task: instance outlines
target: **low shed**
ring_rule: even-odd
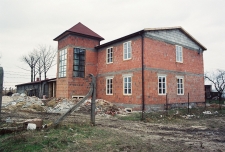
[[[24,93],[28,95],[29,96],[36,96],[40,98],[42,98],[44,94],[47,98],[50,97],[55,97],[56,89],[56,78],[51,78],[53,79],[39,80],[37,79],[36,81],[27,83],[20,84],[16,85],[17,89],[17,93]]]

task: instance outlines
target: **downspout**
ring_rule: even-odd
[[[144,94],[145,96],[144,92],[145,94],[144,89],[144,41],[143,32],[140,32],[141,38],[141,44],[142,42],[141,47],[141,62],[142,60],[141,67],[142,65],[141,69],[142,68],[141,72],[142,70],[142,114],[141,119],[144,120],[144,116],[145,106],[145,101]]]
[[[45,92],[45,86],[47,82],[46,81],[42,83],[41,86],[42,90],[41,91],[41,96],[43,99],[43,96]]]

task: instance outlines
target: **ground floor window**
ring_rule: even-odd
[[[158,94],[161,95],[165,95],[166,93],[166,76],[158,76]]]
[[[183,78],[179,78],[178,76],[177,81],[177,94],[179,95],[183,95],[184,93],[184,83]]]
[[[112,95],[113,93],[113,78],[106,78],[106,94],[108,95]]]
[[[131,95],[132,93],[132,77],[130,76],[124,76],[123,79],[123,91],[124,95]]]

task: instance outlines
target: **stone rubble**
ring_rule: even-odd
[[[12,95],[12,97],[7,96],[3,96],[2,99],[2,109],[5,110],[15,111],[16,110],[26,111],[35,112],[59,113],[63,114],[64,113],[66,112],[76,104],[79,100],[77,99],[68,99],[58,98],[44,99],[40,99],[34,96],[30,97],[25,94],[22,94],[16,93]],[[125,115],[131,113],[132,113],[132,108],[128,108],[122,109],[119,108],[114,104],[108,101],[101,99],[96,99],[96,107],[95,111],[96,115],[104,116],[106,115],[110,115],[115,116],[113,115],[120,114]],[[91,109],[91,99],[87,99],[76,111],[86,113],[90,113]]]

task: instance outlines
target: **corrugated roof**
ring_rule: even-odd
[[[79,23],[75,25],[71,28],[68,30],[67,30],[54,39],[56,41],[57,41],[70,34],[76,34],[90,37],[100,39],[98,40],[103,40],[105,39],[87,27],[81,23],[79,21]]]
[[[41,83],[47,81],[47,82],[51,81],[56,80],[56,78],[52,78],[50,79],[42,80],[30,82],[16,85],[15,86],[25,85],[32,84]]]

